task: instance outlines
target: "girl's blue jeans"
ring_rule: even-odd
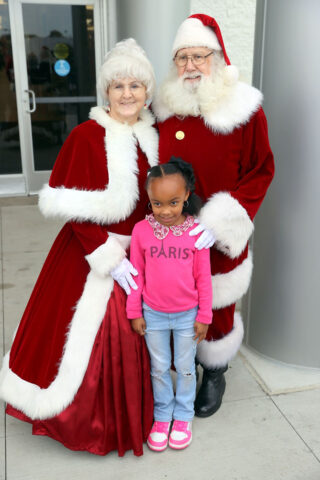
[[[145,339],[149,351],[151,362],[151,378],[153,387],[154,403],[154,417],[156,421],[168,422],[173,419],[183,421],[191,421],[194,416],[194,403],[196,391],[196,376],[195,369],[196,341],[192,339],[195,335],[194,324],[197,314],[198,307],[186,311],[175,313],[167,313],[155,311],[143,302],[143,311],[146,327]],[[174,350],[174,363],[177,374],[176,389],[176,395],[174,396],[172,381],[170,373],[171,359],[171,350],[170,343],[171,331],[173,332]]]

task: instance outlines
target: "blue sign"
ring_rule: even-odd
[[[71,69],[69,62],[65,60],[58,60],[54,65],[54,69],[57,75],[61,76],[62,77],[67,76],[70,72],[70,67]]]

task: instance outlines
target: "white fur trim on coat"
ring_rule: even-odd
[[[187,116],[188,115],[200,115],[203,119],[208,128],[217,133],[227,134],[232,132],[236,128],[248,123],[253,114],[262,106],[263,96],[259,90],[242,82],[238,82],[234,85],[230,85],[223,83],[217,87],[220,90],[215,92],[216,86],[207,82],[203,82],[203,86],[199,87],[199,91],[194,96],[189,92],[182,89],[178,81],[175,87],[174,82],[161,86],[152,104],[153,110],[159,122],[163,122],[170,117],[177,115]]]
[[[253,223],[242,205],[233,197],[227,192],[220,192],[213,195],[206,203],[200,211],[199,220],[206,228],[212,231],[216,239],[216,244],[217,248],[230,257],[235,258],[239,256],[245,248],[254,228]]]
[[[85,257],[89,264],[91,269],[96,273],[102,277],[104,277],[109,274],[111,270],[115,268],[126,257],[126,253],[118,241],[115,237],[109,237],[106,242],[93,251],[93,252]]]
[[[253,267],[252,254],[249,250],[248,256],[241,264],[229,272],[222,274],[217,274],[212,277],[213,301],[213,309],[220,309],[233,304],[243,296],[247,291],[250,283]]]
[[[241,345],[244,333],[244,329],[240,313],[235,311],[233,328],[229,333],[219,340],[212,340],[210,341],[204,340],[197,346],[197,358],[204,367],[210,369],[223,367],[229,363],[231,359],[235,356]],[[214,314],[213,316],[213,322],[214,320]]]
[[[109,224],[121,221],[128,217],[133,211],[139,198],[137,155],[137,141],[147,157],[150,166],[156,165],[158,161],[158,133],[152,126],[154,119],[151,113],[145,109],[141,114],[141,120],[132,126],[119,123],[111,118],[102,107],[93,107],[89,116],[106,129],[105,144],[107,159],[109,182],[105,190],[96,190],[92,191],[66,188],[62,187],[55,188],[45,185],[39,195],[39,208],[45,217],[61,217],[65,220],[84,221],[91,221],[95,223]]]
[[[107,131],[110,131],[110,140],[114,145],[117,141],[112,138],[113,134],[120,137],[120,141],[122,136],[130,136],[137,140],[142,150],[147,155],[148,162],[151,167],[158,164],[158,135],[157,131],[153,126],[156,120],[150,110],[146,109],[141,110],[138,121],[131,126],[127,124],[123,124],[115,120],[107,114],[104,108],[96,106],[90,110],[89,117],[94,120]],[[114,161],[119,161],[118,157],[117,159],[111,159]],[[116,150],[116,144],[112,147]],[[134,142],[135,148],[136,150],[136,142]],[[106,148],[107,154],[108,152],[108,148]],[[119,155],[120,152],[115,152]],[[108,158],[108,165],[109,163],[109,156]],[[106,146],[108,147],[108,141]]]
[[[224,96],[222,100],[216,105],[215,109],[210,110],[210,104],[208,110],[203,115],[206,125],[214,131],[227,134],[231,132],[235,129],[248,122],[254,113],[258,110],[262,103],[263,97],[262,93],[256,88],[239,81],[235,86],[231,87],[225,86],[229,88],[230,94]]]
[[[9,351],[5,357],[0,375],[0,397],[32,419],[45,419],[55,416],[65,409],[73,400],[81,384],[87,368],[95,338],[106,310],[108,301],[113,287],[113,281],[111,277],[103,278],[91,271],[88,275],[82,295],[78,302],[72,320],[57,376],[47,389],[42,389],[38,386],[22,379],[9,368]]]

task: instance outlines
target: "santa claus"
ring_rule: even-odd
[[[269,145],[266,118],[261,106],[263,97],[259,90],[238,80],[238,70],[230,64],[219,27],[215,19],[203,14],[195,14],[186,19],[179,28],[172,49],[172,66],[168,76],[160,88],[153,104],[153,109],[157,117],[160,135],[159,155],[161,163],[168,161],[172,155],[179,157],[192,164],[197,178],[197,193],[205,202],[199,217],[199,225],[191,234],[203,233],[196,244],[198,248],[211,247],[212,282],[213,288],[213,321],[206,338],[198,347],[197,358],[203,369],[203,380],[195,402],[196,416],[207,417],[216,412],[220,406],[225,389],[224,373],[241,344],[244,331],[240,313],[235,311],[235,303],[247,292],[252,272],[252,256],[247,244],[254,229],[253,220],[262,202],[274,174],[273,156]]]

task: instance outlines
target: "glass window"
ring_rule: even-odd
[[[14,71],[12,54],[11,35],[8,7],[8,0],[0,0],[0,174],[14,174],[22,172],[20,145],[15,86]]]
[[[34,167],[35,171],[51,170],[57,155],[64,141],[72,129],[81,122],[88,120],[89,109],[96,103],[96,85],[93,7],[89,5],[78,6],[64,5],[23,4],[23,15],[28,81],[28,88],[34,91],[36,103],[36,110],[31,115],[34,158]]]

